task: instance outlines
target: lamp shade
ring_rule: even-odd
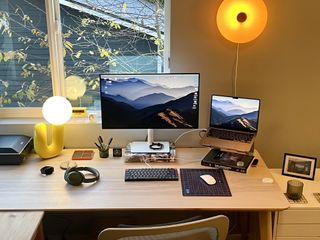
[[[220,32],[225,38],[232,42],[239,43],[244,43],[252,41],[260,35],[264,29],[266,25],[267,21],[267,9],[265,4],[263,0],[224,0],[219,7],[217,14],[217,25]]]
[[[43,117],[50,123],[56,125],[58,125],[66,123],[70,118],[72,114],[72,107],[70,103],[65,97],[59,96],[55,96],[47,99],[44,103],[42,109]]]

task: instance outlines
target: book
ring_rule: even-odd
[[[238,172],[242,173],[246,173],[248,168],[250,165],[254,157],[250,155],[239,153],[234,152],[222,151],[218,149],[213,149],[201,160],[201,165],[207,166],[229,170]]]

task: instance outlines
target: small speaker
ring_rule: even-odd
[[[122,157],[122,148],[118,148],[117,147],[113,148],[113,157]]]

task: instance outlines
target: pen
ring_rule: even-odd
[[[99,135],[98,140],[101,145],[102,145],[103,141],[102,137]]]
[[[113,140],[113,138],[112,136],[109,140],[107,147],[108,149]]]
[[[99,148],[97,149],[101,150],[101,148],[95,141],[94,144]]]

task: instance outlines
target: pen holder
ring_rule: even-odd
[[[99,149],[99,154],[100,158],[108,158],[109,156],[109,148],[106,149],[100,150]]]
[[[295,200],[300,199],[302,197],[303,187],[303,182],[296,180],[289,180],[287,183],[287,195],[290,199]]]

